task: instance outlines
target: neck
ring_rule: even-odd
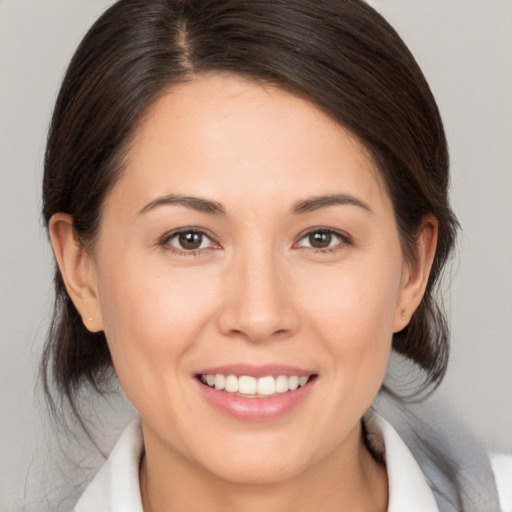
[[[145,434],[146,454],[141,462],[140,483],[144,512],[193,512],[200,510],[207,512],[259,512],[266,509],[275,512],[310,512],[319,510],[329,512],[349,510],[353,512],[383,512],[387,510],[388,492],[385,467],[373,459],[366,448],[359,427],[352,435],[355,441],[334,451],[327,457],[288,479],[269,483],[244,483],[227,481],[194,464],[178,453],[162,449],[147,441]]]

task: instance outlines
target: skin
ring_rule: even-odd
[[[105,202],[99,236],[90,253],[74,241],[71,216],[57,213],[50,222],[52,244],[69,292],[90,331],[105,330],[120,384],[142,417],[146,455],[141,466],[141,490],[145,510],[328,511],[384,511],[388,507],[386,469],[373,460],[362,443],[360,421],[381,386],[390,353],[392,334],[406,326],[423,295],[435,248],[437,224],[434,218],[424,218],[414,262],[404,262],[390,199],[370,158],[352,135],[306,101],[281,90],[214,73],[177,86],[157,101],[139,129],[128,154],[126,169]],[[201,368],[246,362],[253,364],[285,364],[307,369],[318,375],[307,397],[288,413],[271,421],[243,422],[212,408],[199,392],[195,373]],[[206,199],[222,206],[224,214],[202,212],[183,204],[160,204],[169,194]],[[341,193],[362,204],[326,204],[301,213],[293,212],[298,202]],[[199,251],[181,249],[175,231],[192,227],[207,232]],[[332,230],[331,241],[326,248],[313,248],[308,233],[320,228]]]

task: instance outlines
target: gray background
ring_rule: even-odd
[[[464,230],[459,242],[459,253],[452,277],[451,312],[453,331],[453,350],[449,373],[440,391],[492,451],[512,451],[512,99],[512,2],[508,0],[374,0],[370,2],[396,27],[422,66],[437,99],[444,118],[451,150],[453,178],[453,204]],[[40,222],[40,192],[41,170],[48,121],[65,66],[87,27],[110,2],[105,0],[0,0],[0,365],[0,511],[25,510],[64,509],[69,506],[58,486],[67,486],[78,456],[66,437],[55,435],[37,395],[35,373],[51,305],[51,254]],[[108,425],[109,436],[101,438],[107,450],[130,412],[115,400],[102,405]],[[79,459],[85,479],[100,458]],[[47,502],[39,496],[47,492]],[[47,505],[58,498],[59,504]]]

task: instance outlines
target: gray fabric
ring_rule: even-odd
[[[440,512],[500,512],[500,507],[497,489],[489,457],[484,448],[443,402],[432,397],[422,403],[403,404],[393,399],[387,393],[382,393],[374,404],[374,409],[392,424],[409,448],[429,481],[434,492]]]

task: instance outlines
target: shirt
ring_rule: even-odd
[[[143,512],[139,484],[139,466],[143,451],[143,441],[140,420],[136,420],[128,426],[119,439],[105,464],[100,469],[75,506],[74,512]],[[383,445],[388,479],[389,497],[388,512],[439,512],[434,495],[420,467],[410,451],[391,424],[374,412],[371,421],[367,426],[374,440]],[[492,460],[500,495],[502,512],[512,512],[512,457],[497,455]]]

